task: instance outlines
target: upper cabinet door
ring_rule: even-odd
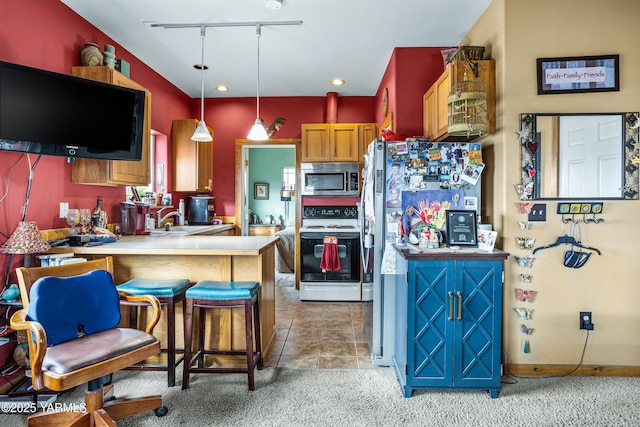
[[[198,120],[192,119],[185,120],[174,120],[172,124],[173,166],[173,191],[206,191],[210,188],[213,177],[213,141],[207,142],[196,142],[190,139],[198,124]],[[209,128],[210,133],[213,135],[213,131]]]
[[[357,124],[303,124],[301,133],[302,139],[302,162],[351,162],[359,160],[359,144]]]

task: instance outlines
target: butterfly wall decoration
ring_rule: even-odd
[[[537,291],[533,290],[524,290],[520,288],[516,288],[515,291],[516,296],[519,301],[522,301],[533,302],[537,294]]]
[[[534,187],[534,183],[530,181],[527,185],[519,184],[514,185],[515,190],[521,200],[527,200],[531,199],[533,193]]]
[[[535,205],[535,203],[516,203],[516,207],[518,208],[519,213],[527,214],[531,213],[532,210]]]
[[[533,333],[534,329],[532,328],[528,328],[525,324],[521,324],[521,330],[524,334],[529,335],[530,335]]]
[[[520,249],[524,249],[529,250],[533,248],[536,239],[532,237],[516,237],[516,241],[519,248]]]
[[[524,283],[531,283],[533,278],[533,276],[529,274],[524,274],[520,273],[519,276],[520,281]]]
[[[522,307],[513,308],[522,320],[531,320],[531,316],[533,309],[526,308]]]
[[[533,223],[528,221],[518,221],[519,228],[522,230],[530,230]],[[524,213],[523,211],[522,213]]]
[[[533,263],[534,257],[532,256],[524,257],[518,256],[514,256],[514,257],[520,266],[526,268],[531,268]]]

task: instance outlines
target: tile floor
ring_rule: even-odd
[[[276,321],[275,326],[277,339],[274,348],[265,364],[274,367],[312,368],[325,369],[339,368],[348,369],[368,369],[373,367],[370,358],[370,349],[362,331],[362,304],[357,302],[317,302],[299,301],[299,291],[292,285],[290,275],[278,275],[276,290]]]

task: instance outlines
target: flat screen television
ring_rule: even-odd
[[[0,149],[5,150],[56,156],[117,160],[141,160],[142,151],[145,92],[77,77],[0,61]]]

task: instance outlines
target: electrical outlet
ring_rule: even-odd
[[[546,221],[546,204],[534,204],[529,214],[528,215],[528,221]]]
[[[591,312],[580,312],[580,329],[589,330],[593,330],[594,326]]]
[[[59,218],[66,218],[69,208],[69,203],[67,202],[60,202],[59,213]]]

